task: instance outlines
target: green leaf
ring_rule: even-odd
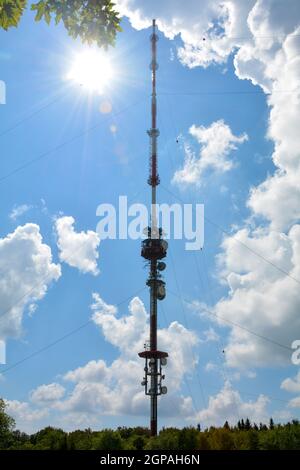
[[[62,17],[63,16],[61,12],[57,14],[55,19],[55,23],[56,25],[61,21]]]
[[[16,1],[8,0],[0,0],[0,27],[6,30],[12,27],[16,27],[18,24],[25,8],[26,4],[26,0],[14,0]]]
[[[44,14],[45,20],[48,25],[50,24],[51,20],[51,15],[49,11],[50,10],[46,10]]]

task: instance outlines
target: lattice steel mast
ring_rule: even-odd
[[[166,365],[168,353],[157,350],[157,300],[163,300],[165,296],[165,283],[162,279],[161,271],[165,270],[166,264],[160,260],[166,257],[168,245],[166,241],[162,239],[162,229],[158,226],[156,206],[156,188],[160,181],[157,169],[157,139],[159,135],[159,131],[157,127],[157,108],[156,85],[156,73],[158,66],[156,58],[157,54],[157,45],[158,37],[156,33],[156,27],[155,20],[153,20],[151,42],[152,60],[150,66],[152,74],[151,129],[147,131],[150,138],[150,158],[148,183],[151,187],[151,218],[150,225],[147,229],[147,237],[142,243],[141,256],[146,259],[149,265],[149,276],[147,280],[147,284],[150,289],[150,339],[149,343],[145,345],[145,350],[138,355],[145,359],[145,373],[142,384],[145,388],[145,394],[150,396],[150,420],[151,436],[157,435],[157,396],[167,393],[167,388],[162,385],[162,381],[165,377],[162,373],[162,367]]]

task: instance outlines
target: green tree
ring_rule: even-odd
[[[158,449],[167,450],[175,450],[180,449],[179,437],[180,435],[180,430],[173,428],[167,428],[160,431],[158,436],[150,438],[148,442],[145,447],[148,450],[160,450]]]
[[[208,433],[204,432],[206,433],[203,433],[199,434],[198,441],[198,450],[210,450],[211,448],[208,437]]]
[[[199,433],[195,428],[186,428],[188,427],[181,429],[179,436],[179,448],[182,450],[196,450],[198,445],[198,441]]]
[[[118,431],[114,431],[110,430],[107,429],[99,433],[99,436],[95,439],[94,440],[93,445],[93,449],[96,450],[122,450],[123,448],[122,439]]]
[[[268,429],[266,425],[262,423],[260,423],[259,428],[260,431],[266,431]]]
[[[251,450],[258,450],[259,448],[259,442],[258,431],[254,429],[250,429],[248,433],[247,432],[248,440],[248,449]]]
[[[90,44],[95,43],[99,46],[106,48],[110,45],[114,45],[117,32],[121,31],[120,22],[120,18],[114,8],[114,3],[110,0],[42,0],[31,4],[31,10],[36,12],[35,20],[38,21],[44,19],[48,25],[53,18],[56,25],[62,22],[68,33],[73,38],[80,38],[82,42]],[[27,5],[27,0],[0,0],[0,28],[7,30],[12,27],[17,27]]]
[[[210,434],[209,439],[210,447],[214,450],[233,450],[235,449],[234,440],[232,434],[230,430],[224,427],[222,428],[214,429]]]
[[[67,437],[67,446],[68,450],[87,450],[91,449],[92,445],[92,432],[89,428],[84,431],[80,430],[76,430],[72,432],[69,433]]]
[[[249,431],[251,428],[251,423],[248,417],[245,422],[245,430]]]
[[[7,414],[6,411],[6,405],[3,399],[0,399],[0,449],[5,449],[12,443],[13,439],[13,434],[12,434],[15,423],[14,419]]]
[[[118,427],[117,429],[122,439],[128,439],[135,434],[135,432],[134,428],[122,427]]]
[[[249,442],[248,436],[248,432],[246,431],[235,430],[232,436],[233,438],[234,443],[234,447],[235,449],[244,450],[248,450],[250,445]]]
[[[31,436],[31,442],[34,446],[36,450],[63,450],[67,449],[67,436],[65,432],[61,429],[55,428],[48,426],[35,434]]]
[[[25,433],[18,430],[16,430],[12,432],[11,440],[11,444],[9,447],[10,450],[23,450],[32,448],[32,444],[30,442],[30,436]]]
[[[145,445],[145,439],[141,436],[135,436],[134,438],[133,436],[132,442],[131,440],[132,445],[135,450],[143,450]]]

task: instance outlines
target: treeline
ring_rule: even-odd
[[[0,450],[7,450],[148,450],[289,450],[300,449],[300,423],[297,419],[283,425],[274,423],[271,418],[269,425],[251,423],[249,419],[240,421],[234,426],[230,426],[226,421],[223,427],[212,427],[202,430],[200,426],[182,428],[184,429],[170,428],[162,429],[157,437],[150,437],[149,430],[141,427],[130,428],[120,427],[116,430],[105,429],[101,431],[83,430],[77,430],[69,433],[57,428],[47,427],[34,434],[29,435],[14,429],[14,420],[6,414],[4,402],[0,399]]]

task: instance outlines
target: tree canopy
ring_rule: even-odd
[[[49,426],[33,434],[29,435],[14,429],[14,420],[6,413],[4,401],[0,399],[0,449],[19,450],[182,450],[186,451],[195,450],[300,450],[300,421],[294,420],[283,425],[277,424],[271,419],[269,425],[251,423],[249,419],[239,421],[236,426],[230,426],[227,420],[222,427],[212,427],[202,430],[200,426],[195,427],[186,427],[182,429],[174,428],[163,428],[157,437],[151,437],[148,429],[141,427],[130,428],[120,427],[116,430],[104,429],[100,431],[93,431],[89,429],[66,432],[61,429]]]
[[[56,25],[62,22],[68,33],[71,37],[75,39],[79,37],[83,43],[91,44],[95,43],[100,47],[106,48],[111,45],[114,45],[117,32],[121,31],[120,22],[120,18],[114,8],[114,3],[110,0],[41,0],[31,4],[31,10],[35,11],[35,21],[45,20],[48,25],[53,18]],[[29,3],[27,0],[0,0],[0,28],[7,30],[12,27],[17,27],[23,14]]]
[[[0,398],[0,449],[4,449],[10,445],[11,443],[12,432],[15,425],[15,422],[13,418],[9,416],[6,412],[6,406],[4,400]]]

